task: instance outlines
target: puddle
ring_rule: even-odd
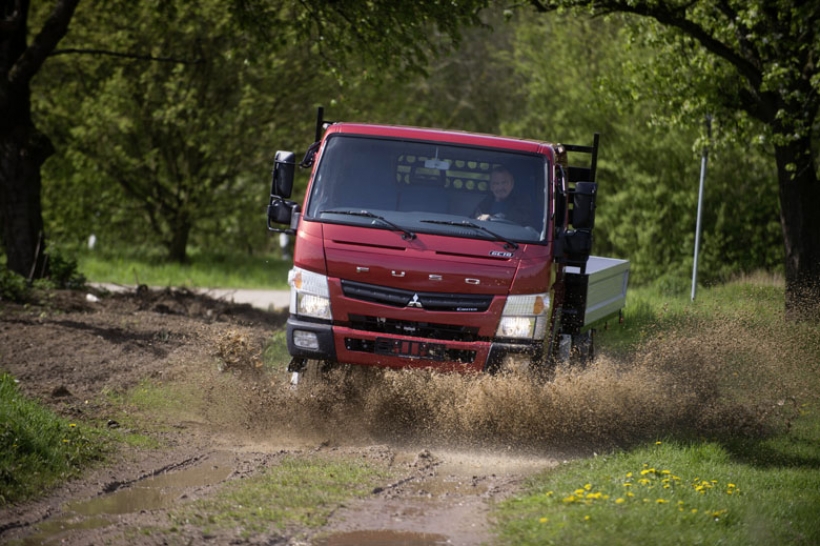
[[[438,546],[450,544],[449,540],[445,535],[387,530],[362,530],[334,534],[315,542],[315,546]]]
[[[35,533],[21,542],[25,545],[44,544],[55,544],[60,542],[59,535],[75,530],[85,530],[103,528],[115,522],[107,517],[166,508],[178,502],[186,489],[216,484],[226,479],[233,471],[231,453],[214,453],[197,466],[177,471],[171,471],[139,481],[123,489],[85,501],[66,503],[63,508],[63,516],[39,524]]]
[[[186,488],[210,485],[217,483],[227,478],[234,469],[229,463],[229,454],[214,455],[198,466],[174,472],[170,472],[142,480],[125,489],[86,501],[66,504],[65,510],[82,516],[115,515],[137,512],[144,510],[154,510],[168,507],[175,503]]]

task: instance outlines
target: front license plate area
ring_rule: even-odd
[[[441,344],[386,338],[376,338],[375,343],[374,352],[381,355],[399,357],[425,359],[429,360],[442,361],[446,359],[446,346]]]

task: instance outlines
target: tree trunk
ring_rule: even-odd
[[[2,225],[2,239],[9,269],[30,279],[43,277],[49,274],[45,251],[46,245],[41,206],[41,166],[53,152],[53,147],[48,138],[36,129],[31,119],[30,82],[41,67],[48,55],[65,35],[79,0],[56,0],[52,11],[41,30],[28,46],[28,16],[30,0],[0,0],[0,221]]]
[[[46,243],[41,206],[41,181],[40,168],[53,151],[50,141],[30,124],[28,126],[14,127],[12,131],[3,131],[0,135],[0,218],[2,218],[2,236],[7,258],[7,268],[29,279],[41,278],[47,276]]]
[[[787,320],[820,320],[820,210],[820,188],[811,150],[811,137],[807,136],[776,147],[775,151],[777,167],[781,209],[780,218],[784,241],[786,286],[785,296],[786,316]]]
[[[191,229],[191,222],[184,214],[180,213],[172,222],[173,228],[168,246],[169,254],[169,259],[175,263],[184,264],[188,263],[187,252],[187,245]]]

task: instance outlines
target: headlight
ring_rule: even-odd
[[[543,339],[546,331],[547,319],[549,308],[549,293],[518,295],[508,296],[496,334],[496,337],[526,339]]]
[[[294,314],[329,320],[333,319],[330,304],[327,276],[295,267],[290,270],[288,277],[288,282],[291,287],[290,312]]]

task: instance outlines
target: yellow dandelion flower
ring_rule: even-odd
[[[627,492],[626,496],[631,498],[634,497],[634,494],[631,492]]]
[[[74,423],[70,423],[69,426],[71,428],[75,428],[77,425]]]
[[[671,473],[671,471],[665,469],[661,471],[662,476],[663,475],[670,475]]]
[[[624,498],[620,497],[615,500],[616,505],[617,504],[624,504],[622,503],[626,502]]]
[[[630,487],[634,484],[627,482],[622,485],[625,487]]]
[[[587,515],[584,516],[584,521],[589,521],[591,520],[591,516]]]
[[[661,441],[657,441],[656,440],[655,445],[662,445],[662,442]]]
[[[632,478],[633,474],[632,472],[628,472],[626,475],[627,478]]]
[[[664,499],[660,498],[656,500],[657,505],[658,504],[664,504],[668,502],[666,499]]]
[[[577,501],[577,497],[573,495],[571,495],[569,496],[564,498],[561,500],[565,503],[573,503]]]
[[[592,487],[593,486],[589,483],[588,483],[584,485],[584,489],[587,491],[590,491]]]
[[[548,518],[544,517],[541,517],[539,520],[539,522],[543,524],[548,522]]]

